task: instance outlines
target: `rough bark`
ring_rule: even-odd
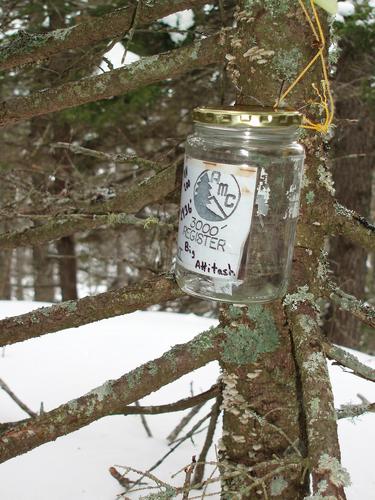
[[[231,334],[231,349],[225,349],[221,358],[223,391],[223,436],[220,450],[222,474],[229,473],[233,467],[244,473],[237,478],[223,482],[223,499],[237,498],[246,499],[273,497],[287,499],[303,498],[306,492],[305,486],[301,484],[303,466],[302,461],[305,446],[303,432],[300,422],[295,365],[293,357],[290,337],[281,305],[276,303],[272,308],[265,308],[259,305],[250,306],[246,311],[231,307],[223,321],[233,327],[238,325],[241,335]],[[279,460],[272,460],[276,455]]]
[[[318,472],[330,475],[316,457],[330,456],[334,462],[339,464],[340,456],[336,428],[331,426],[333,435],[325,444],[326,431],[322,428],[322,439],[315,440],[310,416],[306,411],[306,405],[310,406],[312,395],[304,390],[305,374],[301,373],[300,354],[291,342],[289,329],[285,325],[285,320],[281,304],[276,302],[271,311],[266,309],[256,314],[257,306],[251,307],[237,318],[245,330],[259,331],[259,326],[267,320],[267,328],[258,343],[261,347],[266,339],[267,350],[259,353],[259,358],[229,363],[222,358],[224,391],[223,441],[224,445],[222,473],[229,464],[239,464],[245,467],[235,469],[243,473],[235,480],[224,480],[222,497],[248,499],[262,498],[301,499],[308,494],[308,475],[302,474],[306,466],[314,478],[313,492],[325,496],[335,493],[337,499],[346,498],[342,487],[335,489],[330,487],[324,492],[318,479]],[[273,107],[284,87],[290,84],[315,53],[313,34],[297,2],[255,1],[241,4],[237,18],[239,29],[231,44],[229,71],[238,89],[237,103],[247,105],[256,103]],[[315,135],[306,136],[307,165],[313,185],[323,192],[323,203],[332,197],[323,186],[321,140]],[[317,64],[287,98],[285,104],[295,109],[304,108],[309,99],[316,100],[311,83],[321,81],[320,68]],[[324,245],[320,227],[316,239],[311,208],[304,193],[301,219],[305,246],[316,250],[318,256]],[[318,258],[306,259],[305,248],[295,254],[293,274],[295,283],[308,283],[310,276],[306,269],[309,265],[311,274],[317,273]],[[332,394],[327,392],[327,399],[321,403],[324,410],[333,408]],[[249,47],[256,45],[249,58],[245,57]],[[277,341],[267,345],[268,341],[276,337]],[[237,353],[241,352],[240,342],[237,343]],[[274,461],[274,452],[279,458]],[[306,465],[306,457],[311,465]]]

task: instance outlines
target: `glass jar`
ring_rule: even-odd
[[[203,298],[239,304],[270,302],[283,296],[287,289],[294,247],[304,156],[303,147],[296,142],[298,130],[302,117],[297,111],[276,111],[263,108],[254,109],[249,107],[198,108],[194,112],[194,133],[187,138],[182,187],[176,267],[176,278],[179,285],[186,293]]]

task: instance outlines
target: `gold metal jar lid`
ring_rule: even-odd
[[[298,111],[285,109],[275,110],[273,108],[242,106],[230,106],[226,107],[200,107],[193,110],[193,121],[199,123],[235,127],[253,127],[264,128],[297,126],[301,125],[303,117]]]

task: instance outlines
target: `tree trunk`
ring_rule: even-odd
[[[302,499],[307,494],[306,483],[301,481],[302,473],[298,460],[306,451],[304,429],[300,421],[300,411],[298,399],[300,390],[292,350],[291,340],[281,304],[274,304],[273,308],[256,305],[249,306],[248,310],[230,307],[223,324],[243,323],[249,330],[249,336],[254,335],[254,343],[258,336],[266,338],[269,350],[274,345],[273,352],[261,354],[248,364],[242,364],[243,346],[237,345],[231,361],[228,352],[223,358],[221,365],[223,369],[222,379],[223,387],[223,434],[220,450],[222,476],[233,471],[232,467],[244,466],[246,471],[250,470],[251,478],[245,473],[241,476],[223,482],[223,498],[227,500],[236,498],[240,499],[267,498],[271,496],[276,499]],[[291,463],[283,463],[291,458]],[[256,485],[255,480],[263,481]],[[267,480],[262,478],[271,475]]]
[[[267,353],[260,353],[258,357],[246,363],[223,358],[221,364],[223,368],[223,439],[221,454],[223,481],[222,498],[227,500],[236,498],[244,500],[265,498],[298,500],[307,496],[309,487],[301,462],[315,446],[308,432],[304,416],[308,413],[303,405],[303,392],[300,371],[281,302],[274,302],[271,307],[251,306],[243,311],[230,308],[223,322],[234,325],[242,324],[249,338],[260,336],[268,342]],[[233,38],[228,70],[238,90],[237,104],[245,105],[261,104],[272,108],[279,96],[282,88],[290,85],[297,75],[315,54],[312,32],[297,2],[251,2],[249,11],[246,3],[240,5],[240,11],[237,15],[238,33]],[[320,66],[316,65],[305,77],[287,98],[286,106],[296,109],[305,108],[307,100],[316,99],[311,83],[321,81]],[[321,140],[310,140],[307,164],[313,170],[317,168],[316,156],[318,156]],[[304,260],[294,259],[295,282],[308,283]],[[259,58],[243,56],[254,45],[261,53],[262,64],[258,64]],[[225,473],[233,470],[234,465],[239,475],[233,479],[225,480]],[[337,435],[334,431],[332,438],[335,455],[339,457]],[[233,343],[239,342],[235,349],[239,357],[244,348],[240,339],[234,338]],[[313,453],[316,467],[318,454]],[[341,498],[345,498],[345,494],[340,490]]]
[[[15,252],[15,261],[14,272],[16,281],[15,288],[15,296],[17,300],[24,300],[24,290],[22,281],[25,274],[25,250],[22,248],[17,248]]]
[[[369,73],[370,69],[366,68],[366,59],[350,42],[343,40],[342,50],[338,64],[335,82],[337,127],[332,149],[333,175],[336,191],[336,195],[340,202],[350,209],[354,210],[366,218],[370,216],[371,195],[372,187],[371,182],[374,158],[374,121],[368,104],[362,95],[363,85],[358,72],[363,76]],[[332,263],[332,268],[342,289],[360,299],[366,299],[366,293],[365,288],[368,270],[366,264],[368,256],[366,250],[341,237],[330,240],[330,259]],[[332,341],[341,345],[358,348],[362,345],[363,328],[358,320],[345,311],[340,311],[334,304],[329,310],[327,319],[326,332]]]
[[[48,245],[43,246],[37,246],[33,247],[33,256],[34,278],[34,300],[39,301],[54,302],[55,298],[55,291],[53,281],[53,263],[51,259],[48,255]]]
[[[11,296],[11,286],[10,282],[11,274],[11,270],[12,250],[4,250],[0,252],[0,300],[10,300]]]
[[[74,300],[78,298],[77,289],[77,269],[74,240],[72,236],[67,236],[57,241],[56,245],[59,256],[58,262],[59,270],[59,276],[61,292],[63,301],[70,300]]]

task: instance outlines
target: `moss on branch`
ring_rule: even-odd
[[[143,309],[155,304],[160,304],[184,295],[171,277],[160,277],[133,286],[125,287],[73,301],[69,301],[49,307],[40,308],[25,314],[0,320],[0,346],[12,344],[61,330],[76,327],[103,319],[121,315]]]
[[[339,347],[327,342],[323,342],[323,347],[326,354],[330,359],[335,360],[339,364],[351,370],[356,375],[360,377],[370,381],[375,382],[375,369],[371,367],[360,362],[357,357]]]

